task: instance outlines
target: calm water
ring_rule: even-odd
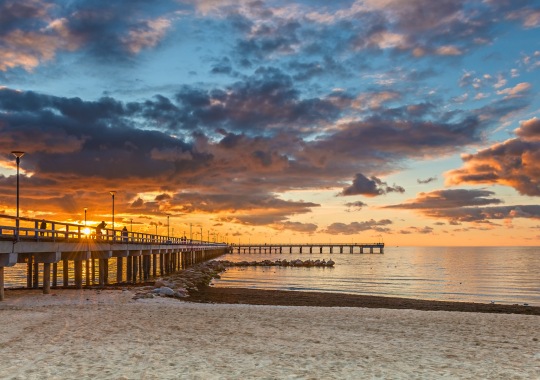
[[[214,282],[215,287],[240,287],[268,289],[334,292],[369,295],[392,296],[422,299],[457,301],[468,301],[488,303],[492,301],[499,303],[540,305],[540,247],[386,247],[383,255],[379,254],[321,253],[285,253],[259,254],[235,253],[226,255],[219,258],[233,261],[275,259],[333,259],[336,263],[334,268],[249,267],[245,268],[230,268],[223,274],[221,279]]]
[[[270,289],[334,292],[440,300],[481,302],[486,303],[493,301],[499,303],[540,305],[540,247],[385,247],[385,254],[333,253],[294,253],[230,254],[219,257],[231,261],[279,259],[333,259],[336,263],[334,268],[249,267],[228,269],[213,285],[217,287],[240,287]],[[14,267],[5,269],[5,287],[26,286],[26,264],[18,264]],[[114,281],[116,277],[116,260],[112,258],[109,262],[109,280]],[[73,263],[70,262],[69,274],[70,284],[74,284]],[[58,266],[58,284],[62,285],[62,267],[61,262]],[[85,283],[86,272],[83,264],[83,278]]]

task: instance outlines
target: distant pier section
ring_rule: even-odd
[[[348,253],[352,254],[355,253],[362,254],[366,253],[373,254],[384,254],[384,243],[380,242],[376,243],[331,243],[289,244],[240,244],[231,246],[231,251],[238,253],[293,253],[293,249],[295,253],[322,253],[326,248],[329,253]]]

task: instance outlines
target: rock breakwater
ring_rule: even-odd
[[[209,286],[212,280],[216,278],[220,278],[220,274],[230,267],[265,266],[296,267],[333,267],[335,263],[333,260],[298,260],[278,260],[274,261],[268,260],[258,261],[245,261],[237,262],[213,260],[195,265],[187,269],[157,279],[153,285],[147,286],[137,289],[134,299],[149,298],[153,298],[157,296],[165,297],[182,298],[188,297],[190,292],[195,292],[202,287]]]
[[[286,267],[290,266],[295,267],[333,267],[335,263],[333,260],[325,261],[327,260],[305,260],[303,261],[299,259],[289,261],[285,259],[283,260],[279,260],[273,261],[269,260],[257,261],[244,261],[238,262],[224,261],[220,261],[224,266],[229,267],[233,267],[238,266],[242,267],[249,266],[277,266]]]

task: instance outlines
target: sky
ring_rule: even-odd
[[[111,190],[115,190],[115,226],[146,232],[172,235],[240,243],[366,243],[383,241],[387,245],[540,245],[540,213],[540,0],[346,0],[324,1],[217,0],[93,1],[0,0],[0,214],[16,214],[16,165],[11,150],[26,151],[20,162],[20,216],[83,224],[85,207],[89,225],[112,221]]]

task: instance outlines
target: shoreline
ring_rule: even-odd
[[[430,300],[342,293],[259,289],[247,288],[204,286],[195,291],[190,291],[188,297],[173,300],[186,303],[205,304],[279,306],[303,306],[312,307],[385,309],[428,311],[439,311],[502,314],[512,314],[540,316],[540,306],[528,306],[516,304],[491,304],[471,302],[465,302]],[[26,296],[33,298],[42,294],[41,289],[10,288],[6,290],[6,298],[0,305],[8,303],[11,297],[20,299]],[[135,286],[131,285],[110,285],[103,287],[96,286],[84,287],[81,291],[93,291],[97,292],[110,291],[122,293],[126,291],[135,293],[141,286]],[[78,290],[74,287],[51,289],[51,295],[61,298],[63,293]],[[149,282],[145,285],[150,285],[154,282]]]
[[[387,309],[405,309],[425,311],[451,311],[484,313],[507,314],[540,315],[540,307],[534,306],[499,304],[487,304],[481,303],[426,300],[406,298],[348,294],[342,293],[274,290],[209,286],[200,289],[196,292],[190,292],[190,296],[181,300],[186,302],[199,303],[232,304],[288,306],[337,307],[349,307]]]

